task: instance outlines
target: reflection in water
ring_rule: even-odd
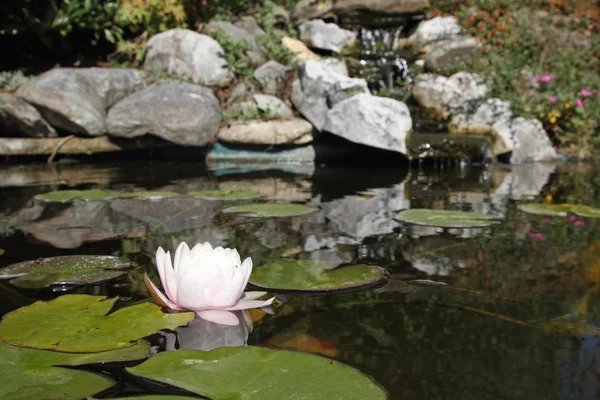
[[[248,344],[310,352],[339,360],[368,373],[388,390],[392,399],[589,399],[598,397],[598,331],[589,325],[560,323],[559,316],[586,313],[586,320],[599,320],[598,223],[587,219],[577,224],[567,218],[546,219],[520,212],[516,206],[522,202],[573,202],[600,205],[600,175],[596,169],[565,169],[546,164],[436,170],[403,169],[353,170],[320,167],[309,173],[256,171],[243,175],[240,170],[216,174],[196,164],[175,163],[125,164],[57,166],[58,172],[40,167],[3,167],[0,185],[0,247],[7,252],[0,257],[0,265],[38,257],[65,253],[118,254],[134,258],[146,272],[155,273],[152,264],[157,246],[171,243],[171,252],[179,242],[205,242],[234,248],[252,257],[255,267],[284,258],[326,260],[337,264],[360,263],[379,265],[390,271],[391,280],[381,288],[352,294],[321,296],[283,295],[284,304],[276,314],[253,321],[239,312],[240,326],[230,327],[197,320],[173,333],[164,333],[169,348],[201,349]],[[201,200],[184,196],[189,190],[249,188],[260,192],[266,200],[310,204],[320,209],[314,213],[296,218],[254,219],[220,213],[230,202]],[[403,226],[391,219],[397,211],[409,208],[449,209],[484,212],[499,217],[503,223],[488,229],[445,231],[435,227]],[[36,193],[69,188],[108,187],[115,190],[170,190],[183,196],[157,201],[122,199],[100,202],[61,204],[42,204],[31,200]],[[103,286],[76,289],[86,293],[119,294],[139,301],[144,295],[138,284],[144,271],[135,271],[129,278]],[[36,296],[50,298],[54,293],[22,293],[0,286],[0,297],[6,300],[6,310],[32,302]],[[543,235],[545,240],[536,240],[532,234]],[[430,281],[447,283],[436,287]]]

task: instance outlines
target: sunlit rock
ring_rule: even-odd
[[[320,60],[321,57],[316,54],[309,49],[304,43],[299,40],[291,38],[286,36],[282,38],[282,46],[291,52],[295,54],[297,59],[302,61],[309,60]]]
[[[339,53],[346,48],[354,45],[356,41],[356,35],[351,31],[344,29],[333,23],[327,23],[319,19],[306,21],[299,26],[300,38],[308,47]]]
[[[56,137],[57,134],[53,127],[41,116],[37,109],[20,98],[10,93],[0,93],[0,136],[4,137],[8,136],[27,137],[33,138],[36,137]]]
[[[135,69],[115,68],[57,68],[42,74],[23,85],[17,90],[16,95],[35,106],[49,123],[56,128],[72,133],[77,133],[92,136],[98,136],[106,132],[105,122],[108,109],[124,97],[142,88],[143,80],[139,71]]]
[[[262,91],[265,93],[274,95],[282,91],[286,85],[285,78],[292,68],[283,65],[274,60],[270,60],[258,68],[254,72],[254,76],[262,86]]]
[[[504,139],[504,142],[510,144],[508,149],[511,153],[510,158],[510,164],[518,164],[530,162],[553,161],[557,160],[557,154],[541,122],[536,119],[528,119],[521,117],[508,120],[501,121],[493,126],[492,133]]]
[[[243,54],[249,64],[254,65],[259,65],[265,62],[267,58],[265,51],[261,47],[257,39],[262,36],[266,35],[265,31],[261,29],[258,25],[251,21],[245,20],[238,20],[233,22],[222,20],[212,20],[205,26],[205,32],[213,34],[223,34],[228,41],[233,42],[245,41],[245,48]]]
[[[439,16],[431,19],[420,22],[416,30],[408,39],[408,44],[413,47],[421,48],[431,43],[455,37],[461,33],[461,28],[457,19],[452,16]]]
[[[481,55],[483,48],[474,37],[456,37],[456,38],[445,40],[435,43],[425,57],[425,67],[431,71],[438,71],[446,67],[460,63],[463,64],[470,64]]]
[[[307,121],[300,118],[296,118],[288,120],[278,120],[266,121],[256,120],[241,122],[235,121],[223,127],[220,131],[218,136],[220,141],[231,143],[246,144],[277,145],[291,144],[298,145],[310,143],[313,139],[313,126]]]

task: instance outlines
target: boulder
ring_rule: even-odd
[[[441,41],[436,43],[427,54],[425,58],[425,68],[431,71],[437,71],[443,68],[457,63],[470,64],[481,55],[482,49],[481,45],[477,43],[476,39],[472,37],[457,37],[455,38]]]
[[[277,61],[271,60],[257,68],[254,73],[254,77],[261,84],[263,92],[269,94],[276,94],[284,89],[286,85],[285,78],[292,68],[290,68],[279,63]]]
[[[205,30],[210,33],[215,34],[221,32],[227,40],[234,42],[239,42],[244,41],[246,45],[245,55],[248,59],[248,63],[254,65],[260,65],[266,61],[267,57],[265,52],[258,43],[257,38],[266,34],[260,27],[251,21],[239,20],[235,22],[223,21],[210,21]]]
[[[327,118],[327,114],[328,110],[344,99],[355,95],[359,93],[370,93],[365,80],[361,79],[350,78],[341,74],[337,71],[326,64],[316,61],[308,61],[302,64],[297,71],[297,78],[293,83],[291,100],[295,107],[319,130],[321,130]]]
[[[454,115],[451,119],[449,125],[449,130],[454,133],[463,134],[481,134],[491,132],[492,126],[498,122],[512,118],[511,102],[501,100],[497,98],[490,98],[473,105],[472,109]]]
[[[424,11],[429,8],[429,0],[336,0],[332,11],[339,16],[361,17],[368,16],[377,16],[386,17],[403,16],[409,14],[419,13]]]
[[[260,113],[260,117],[264,119],[288,119],[294,116],[293,111],[280,99],[272,95],[258,94],[254,94],[249,99],[232,104],[227,111],[233,119],[242,119],[239,117],[243,117],[253,113]]]
[[[181,75],[203,85],[216,86],[228,84],[233,79],[234,75],[228,63],[224,57],[224,50],[218,42],[209,36],[186,29],[172,29],[153,36],[148,40],[148,49],[145,59],[144,69],[149,72],[160,71]]]
[[[412,121],[409,110],[405,103],[389,98],[373,96],[366,93],[361,93],[342,101],[336,105],[328,112],[327,117],[323,130],[355,143],[382,149],[406,154],[406,137],[412,129]]]
[[[33,138],[48,137],[56,137],[57,134],[53,127],[48,124],[39,113],[37,109],[18,97],[8,93],[0,93],[0,136],[12,136]]]
[[[37,108],[45,119],[54,127],[72,133],[76,133],[94,136],[99,136],[106,132],[105,125],[107,109],[124,97],[142,88],[143,80],[139,71],[135,69],[101,68],[57,68],[42,74],[23,85],[17,90],[16,95],[22,98]]]
[[[218,136],[219,140],[225,142],[243,144],[278,145],[297,145],[310,143],[313,139],[313,129],[311,124],[306,120],[299,118],[292,118],[294,119],[265,121],[256,120],[243,122],[234,121],[221,129]]]
[[[417,102],[423,107],[428,109],[436,115],[443,118],[447,118],[451,115],[466,111],[471,103],[482,97],[487,93],[488,89],[482,76],[465,72],[459,72],[448,78],[440,75],[430,74],[422,74],[417,77],[412,93]]]
[[[340,53],[345,47],[353,46],[356,42],[356,34],[351,31],[341,28],[333,23],[327,23],[319,19],[306,21],[299,26],[300,38],[306,45],[312,48]]]
[[[324,64],[338,73],[348,77],[349,76],[349,72],[348,67],[346,63],[343,59],[331,57],[322,60],[323,65]]]
[[[531,162],[556,161],[557,155],[541,122],[536,119],[528,119],[521,117],[504,120],[500,121],[493,126],[492,132],[498,141],[503,141],[507,151],[511,151],[510,160],[510,164],[519,164]]]
[[[288,37],[287,36],[282,38],[282,46],[290,51],[295,54],[297,59],[302,61],[307,60],[318,60],[321,58],[310,50],[302,41]]]
[[[301,0],[296,3],[291,15],[292,19],[298,23],[307,20],[320,17],[330,12],[333,8],[333,1],[331,0],[318,1],[312,0]]]
[[[172,143],[182,145],[203,146],[209,143],[217,133],[221,122],[221,113],[219,102],[210,89],[190,83],[174,80],[163,80],[129,96],[118,103],[110,109],[107,120],[107,127],[110,135],[121,137],[132,138],[147,134],[151,134],[162,138]]]
[[[415,31],[408,39],[407,44],[412,47],[417,48],[422,48],[425,46],[438,41],[453,38],[461,33],[461,28],[457,19],[452,16],[438,16],[429,20],[425,20],[420,23]]]

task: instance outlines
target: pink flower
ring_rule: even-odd
[[[543,233],[534,233],[532,232],[527,234],[533,239],[539,241],[543,241],[547,239]]]
[[[570,215],[569,219],[571,220],[569,221],[575,222],[577,219],[578,218],[574,215]]]
[[[549,101],[552,105],[553,104],[557,103],[558,99],[559,98],[555,95],[553,95],[549,97]]]
[[[573,222],[573,225],[578,227],[583,226],[584,226],[587,224],[583,221],[578,220]]]
[[[542,219],[542,222],[545,223],[549,223],[551,222],[551,218],[547,217],[546,217]]]
[[[545,74],[547,75],[536,76],[532,78],[532,82],[535,84],[536,83],[542,82],[546,83],[550,82],[554,79],[554,75],[552,74]]]
[[[584,103],[582,99],[578,98],[576,98],[575,102],[578,107],[584,107]]]
[[[197,244],[190,250],[187,244],[183,242],[177,247],[172,265],[170,253],[159,247],[156,254],[156,264],[166,296],[162,294],[146,275],[145,282],[154,300],[161,305],[177,311],[185,310],[194,311],[201,319],[225,325],[239,325],[239,319],[232,311],[263,307],[271,304],[274,298],[265,301],[257,299],[267,293],[263,292],[244,292],[252,271],[252,259],[246,258],[242,264],[239,253],[234,249],[219,247],[213,248],[209,243]]]
[[[581,89],[581,91],[580,92],[583,97],[588,97],[594,95],[594,92],[591,91],[586,89]]]

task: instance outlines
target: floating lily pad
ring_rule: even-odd
[[[570,205],[566,204],[522,204],[518,206],[519,211],[520,210],[527,213],[536,215],[551,216],[563,217],[567,215],[570,210]]]
[[[468,228],[487,227],[497,222],[494,217],[481,213],[460,211],[444,210],[418,209],[409,209],[398,213],[394,218],[401,222],[417,225],[441,227],[444,228]]]
[[[94,284],[116,278],[125,274],[127,269],[132,267],[133,263],[124,258],[109,256],[63,256],[57,257],[36,259],[15,264],[0,269],[0,279],[13,279],[10,283],[21,288],[36,289],[58,284],[73,285]]]
[[[123,193],[118,197],[139,200],[159,200],[179,196],[179,193],[175,192],[170,192],[164,191],[166,192],[156,191],[142,191],[138,192]]]
[[[251,217],[290,217],[304,215],[317,211],[317,209],[310,206],[294,204],[258,203],[256,204],[250,204],[230,207],[222,211],[226,213],[237,213]]]
[[[182,350],[158,354],[139,365],[128,369],[129,372],[142,377],[173,385],[213,399],[266,400],[277,400],[289,398],[304,399],[366,399],[373,400],[386,398],[385,392],[369,378],[354,369],[332,360],[318,356],[303,353],[254,347],[242,347],[236,348],[224,347],[207,352],[196,350]]]
[[[278,290],[316,292],[344,290],[361,288],[378,284],[388,278],[385,270],[377,266],[359,265],[347,266],[333,269],[330,263],[323,261],[301,260],[287,260],[264,265],[254,269],[251,279],[251,283],[261,288],[274,291]]]
[[[250,190],[204,190],[200,191],[189,192],[188,195],[194,197],[200,198],[208,200],[248,200],[258,198],[262,195],[254,191]]]
[[[563,217],[570,213],[586,218],[600,218],[600,209],[580,204],[521,204],[517,208],[524,212],[537,215]]]
[[[75,400],[87,397],[113,386],[113,382],[102,376],[81,370],[57,367],[55,365],[68,366],[74,366],[91,363],[125,361],[146,358],[151,350],[146,342],[142,342],[132,347],[107,352],[88,354],[77,354],[31,349],[13,346],[0,341],[0,370],[3,382],[0,386],[0,399],[24,399],[31,400],[38,399]]]
[[[106,351],[133,346],[136,340],[154,333],[162,329],[173,329],[178,326],[185,325],[195,317],[193,313],[164,314],[157,305],[147,302],[119,309],[113,313],[106,315],[112,308],[117,298],[108,299],[103,296],[77,295],[65,295],[48,302],[39,301],[29,306],[23,307],[5,315],[0,323],[0,339],[14,345],[67,352],[76,352],[85,353]]]
[[[47,202],[70,202],[74,200],[84,200],[88,201],[101,200],[105,200],[115,198],[121,195],[119,192],[108,190],[92,189],[90,190],[73,190],[55,191],[37,195],[33,198],[37,200]]]
[[[178,400],[185,399],[189,400],[190,399],[198,399],[198,397],[177,396],[167,395],[141,395],[143,396],[125,397],[118,397],[116,398],[112,397],[109,399],[114,400]]]

